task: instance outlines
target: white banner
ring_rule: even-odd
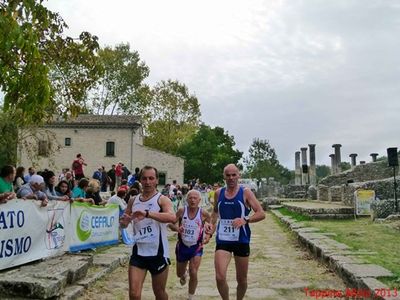
[[[99,247],[107,245],[117,244],[119,241],[119,206],[115,204],[109,204],[104,207],[102,206],[92,206],[88,204],[80,202],[74,202],[71,206],[71,225],[70,246],[69,250],[74,252],[86,249]]]
[[[69,212],[70,206],[69,202],[54,201],[50,201],[46,207],[40,207],[41,201],[15,199],[0,205],[0,270],[43,258],[44,257],[59,255],[68,250],[66,238],[66,230],[69,226]]]
[[[79,202],[71,204],[63,201],[50,201],[46,207],[40,207],[41,201],[15,199],[0,205],[0,270],[8,268],[50,256],[61,255],[67,251],[76,251],[109,245],[118,244],[119,230],[119,210],[118,205],[113,204],[105,206],[93,206]]]

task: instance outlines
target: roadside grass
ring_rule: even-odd
[[[312,219],[311,217],[304,215],[303,215],[299,213],[293,212],[289,210],[285,207],[281,207],[283,208],[279,208],[278,210],[282,215],[289,216],[296,220],[297,221],[301,222],[306,221],[311,221]]]
[[[372,221],[368,218],[362,218],[347,220],[313,220],[309,217],[296,213],[290,211],[285,208],[278,209],[283,215],[290,216],[298,221],[302,221],[308,227],[316,227],[322,232],[336,233],[331,238],[348,246],[353,250],[365,250],[372,253],[367,253],[360,256],[360,259],[366,262],[382,266],[391,271],[396,276],[392,277],[383,277],[379,279],[392,288],[400,289],[400,231],[393,228],[383,223],[377,223]]]

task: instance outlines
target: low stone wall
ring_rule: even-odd
[[[394,198],[394,182],[393,178],[387,178],[387,179],[375,181],[369,181],[361,183],[358,183],[359,187],[363,189],[370,189],[375,190],[376,197],[380,199],[389,199]],[[397,192],[397,196],[398,194],[400,198],[400,178],[396,178]]]
[[[350,206],[354,206],[354,192],[359,189],[374,190],[376,197],[382,200],[394,198],[394,191],[393,186],[394,182],[393,178],[387,178],[387,179],[353,183],[347,184],[343,184],[329,187],[325,185],[318,185],[317,189],[318,191],[318,200],[332,202],[341,202],[345,205]],[[400,199],[400,179],[396,177],[397,189],[397,193]]]
[[[301,185],[296,185],[291,184],[284,186],[282,192],[282,197],[285,198],[303,198],[307,188],[307,186]]]
[[[361,182],[377,180],[388,178],[393,176],[393,168],[387,166],[387,161],[380,161],[378,162],[373,162],[366,164],[356,166],[354,169],[345,171],[341,173],[325,177],[319,183],[324,185],[331,186],[345,184],[349,181],[356,182]],[[398,170],[396,170],[396,175],[398,174]]]
[[[390,215],[395,213],[395,203],[394,199],[388,199],[390,200],[385,200],[373,201],[371,205],[372,216],[371,216],[373,220],[378,219],[382,219],[386,218]],[[400,208],[400,202],[398,199],[398,204]]]
[[[317,200],[318,198],[317,187],[313,185],[312,185],[310,186],[309,187],[307,193],[307,197],[312,200]]]
[[[333,202],[342,202],[343,198],[343,190],[342,185],[338,186],[334,186],[330,187],[329,192],[330,190],[330,201]]]
[[[348,185],[342,185],[342,203],[345,205],[349,206],[354,207],[354,193],[358,188],[356,184],[350,184]]]
[[[279,182],[274,181],[274,180],[271,179],[267,182],[262,182],[261,184],[258,192],[259,192],[260,197],[277,197],[282,195],[284,190],[282,186]]]
[[[329,187],[325,185],[321,184],[320,183],[317,187],[317,199],[321,201],[330,201],[329,198]]]

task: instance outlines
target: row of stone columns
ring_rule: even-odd
[[[308,167],[307,158],[307,152],[308,148],[304,147],[300,148],[301,152],[296,150],[295,155],[295,185],[303,185],[307,184],[316,185],[316,169],[315,148],[315,144],[308,144],[310,150],[309,155],[310,164]]]
[[[353,168],[357,165],[356,158],[359,155],[355,153],[351,153],[349,156],[351,159],[351,167]],[[377,156],[380,154],[376,153],[371,153],[370,155],[372,158],[372,162],[376,162],[377,160]],[[360,161],[360,164],[365,164],[365,161]]]
[[[316,185],[316,165],[315,144],[309,144],[309,157],[310,163],[308,167],[307,158],[307,153],[308,147],[303,147],[299,149],[302,151],[295,151],[295,185],[306,185],[304,184]],[[332,146],[334,149],[334,153],[329,155],[331,158],[331,174],[337,174],[341,172],[341,144],[333,144]],[[357,164],[356,160],[357,154],[353,153],[348,156],[351,158],[351,167],[354,168]],[[377,160],[378,153],[371,153],[370,155],[372,158],[372,162],[376,162]],[[360,164],[365,164],[365,161],[360,161]]]

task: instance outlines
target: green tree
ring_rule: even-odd
[[[10,114],[0,111],[0,166],[7,164],[13,164],[16,162],[17,150],[17,145],[16,141],[17,133],[17,129],[15,125],[14,118]]]
[[[183,84],[177,81],[167,80],[169,81],[162,81],[155,86],[151,91],[151,100],[147,106],[144,115],[144,123],[145,134],[144,145],[173,154],[177,153],[179,146],[183,144],[198,129],[201,115],[200,108],[197,97],[189,92],[188,88]]]
[[[209,126],[202,124],[196,133],[192,137],[192,138],[180,146],[177,153],[185,159],[185,181],[195,178],[199,178],[203,182],[209,183],[220,182],[223,180],[223,169],[227,164],[232,163],[237,164],[242,157],[242,153],[234,148],[235,144],[234,137],[225,132],[223,128],[219,127],[212,128]]]
[[[62,33],[67,26],[59,14],[50,11],[42,5],[43,0],[0,0],[0,88],[4,93],[4,112],[16,111],[21,118],[15,121],[19,124],[37,124],[43,122],[54,113],[60,111],[73,114],[78,112],[86,90],[96,79],[96,75],[99,71],[96,64],[95,52],[98,47],[97,39],[86,32],[82,33],[77,40],[66,36]],[[67,67],[71,68],[72,64],[74,67],[64,81],[60,74],[65,74]],[[74,72],[78,72],[79,76],[70,77]],[[57,99],[69,99],[64,102],[57,102]],[[70,84],[64,84],[67,77]],[[58,91],[60,97],[54,97]]]
[[[323,178],[327,177],[328,176],[331,174],[331,168],[329,166],[323,165],[316,165],[316,172],[317,182],[318,182]]]
[[[79,42],[69,37],[63,39],[59,37],[52,43],[51,42],[46,50],[50,68],[50,81],[54,92],[54,96],[48,113],[61,115],[66,118],[70,116],[75,116],[80,113],[88,113],[87,103],[90,91],[96,84],[103,73],[103,67],[100,63],[97,53],[98,46],[97,37],[91,36],[88,32],[83,32],[79,38]]]
[[[347,170],[351,169],[351,164],[348,162],[342,162],[341,161],[340,166],[342,172]]]
[[[286,168],[282,166],[279,162],[274,148],[270,144],[268,140],[258,139],[260,138],[255,138],[249,148],[249,156],[244,159],[244,162],[246,166],[246,173],[249,177],[256,178],[259,182],[263,178],[274,177],[278,181],[283,183],[287,183],[291,180],[293,176],[292,172]]]
[[[89,109],[96,114],[120,114],[120,113],[141,115],[149,100],[149,88],[142,81],[149,76],[149,67],[141,60],[138,51],[130,51],[130,45],[121,43],[114,48],[106,47],[99,51],[99,59],[104,72],[100,79],[90,93]]]

